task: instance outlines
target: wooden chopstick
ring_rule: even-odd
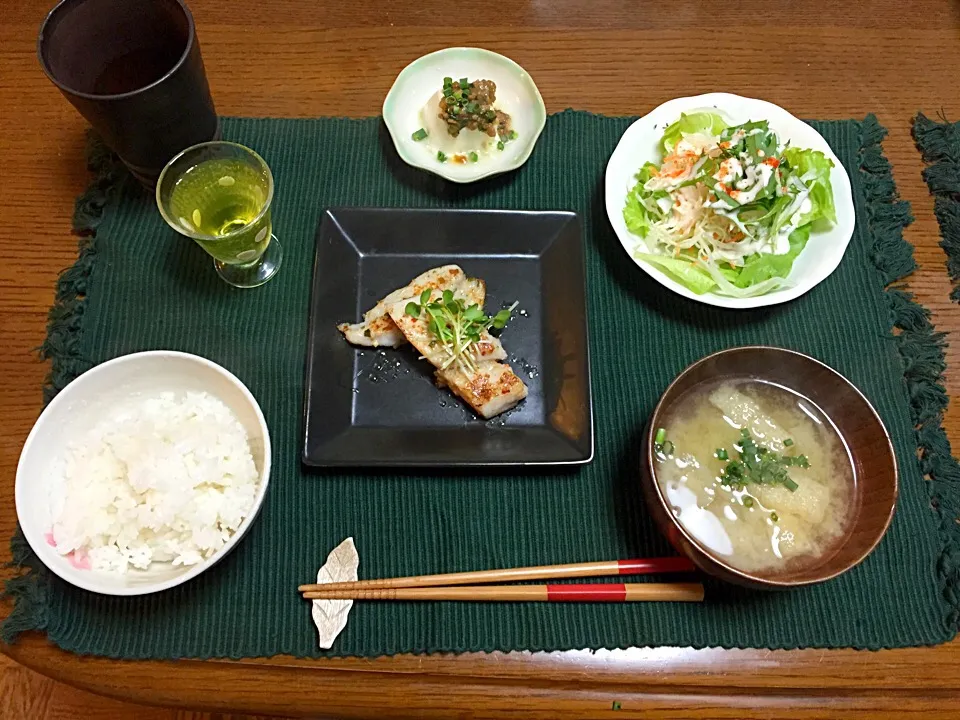
[[[324,584],[306,584],[298,586],[300,592],[343,590],[432,587],[547,579],[687,572],[695,571],[696,567],[688,558],[672,557],[596,562],[518,568],[367,580]]]
[[[595,583],[589,584],[499,585],[440,587],[323,590],[304,592],[304,598],[312,600],[431,601],[438,600],[482,602],[625,602],[662,601],[699,602],[704,599],[704,589],[701,583],[644,583],[634,584]]]

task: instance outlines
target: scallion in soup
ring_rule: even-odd
[[[678,399],[655,433],[656,479],[677,520],[704,548],[728,564],[743,571],[770,574],[800,570],[819,564],[832,552],[846,528],[855,489],[855,479],[849,454],[836,428],[814,403],[788,389],[759,380],[728,380],[696,386]]]

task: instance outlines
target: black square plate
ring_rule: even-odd
[[[348,208],[328,210],[322,218],[316,242],[305,383],[303,463],[312,466],[438,466],[570,464],[588,463],[593,457],[593,427],[585,296],[584,258],[579,218],[573,213]],[[529,387],[528,397],[506,414],[485,422],[448,391],[435,387],[432,367],[409,346],[395,349],[355,348],[336,329],[340,322],[356,322],[383,297],[428,269],[445,264],[459,264],[468,275],[485,280],[488,314],[517,301],[513,317],[500,336],[513,368]]]

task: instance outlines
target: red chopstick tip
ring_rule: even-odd
[[[686,572],[696,571],[696,567],[690,559],[681,556],[657,558],[618,560],[619,575]]]

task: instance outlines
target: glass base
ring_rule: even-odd
[[[275,235],[271,235],[271,241],[261,257],[253,263],[246,265],[225,264],[218,261],[214,261],[215,268],[219,276],[230,285],[240,288],[253,288],[263,285],[276,274],[282,263],[282,248]]]

